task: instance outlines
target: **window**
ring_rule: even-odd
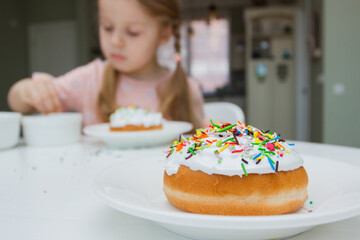
[[[190,22],[193,33],[190,37],[190,72],[191,76],[199,81],[205,95],[211,95],[215,93],[217,89],[224,88],[229,82],[229,74],[230,69],[229,62],[229,24],[227,19],[217,19],[211,21],[209,25],[207,20],[194,20]]]
[[[185,22],[181,28],[181,45],[182,63],[188,74],[199,82],[205,95],[211,95],[215,94],[217,90],[226,87],[229,83],[230,72],[229,59],[229,23],[227,19],[217,19],[211,21],[209,25],[208,20],[193,20],[189,22]],[[161,47],[158,53],[159,61],[160,64],[171,69],[175,69],[174,52],[174,41],[172,38],[167,44]]]

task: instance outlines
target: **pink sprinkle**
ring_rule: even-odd
[[[275,151],[275,148],[273,144],[268,142],[266,145],[266,148],[271,151]]]

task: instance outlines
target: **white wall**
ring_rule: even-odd
[[[327,143],[351,146],[360,147],[360,29],[359,25],[360,21],[360,0],[347,0],[343,1],[333,0],[325,0],[323,9],[324,17],[324,97],[323,130],[323,140]]]

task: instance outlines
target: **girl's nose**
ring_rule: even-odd
[[[114,33],[111,40],[112,40],[112,42],[113,46],[119,48],[123,48],[125,46],[125,42],[123,37],[118,33]]]

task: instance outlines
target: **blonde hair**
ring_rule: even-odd
[[[192,98],[186,74],[181,64],[181,61],[177,61],[176,68],[171,78],[164,83],[158,86],[157,92],[160,102],[160,110],[165,118],[175,120],[191,122],[195,128],[199,128],[202,124],[195,116]],[[163,24],[171,24],[175,41],[174,46],[177,54],[180,54],[181,47],[180,44],[180,12],[178,0],[137,0],[152,16],[164,18]],[[99,115],[104,122],[107,122],[111,113],[114,112],[117,107],[115,101],[115,93],[117,81],[119,74],[109,63],[104,72],[103,79],[103,84],[98,97],[98,111]]]

